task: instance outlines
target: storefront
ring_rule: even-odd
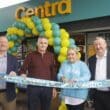
[[[38,13],[40,16],[49,18],[51,21],[59,24],[61,28],[65,28],[70,34],[70,37],[74,38],[76,42],[76,44],[83,48],[84,58],[83,60],[85,60],[94,53],[94,51],[92,47],[92,42],[95,36],[100,35],[101,35],[107,39],[109,44],[109,39],[110,33],[109,35],[110,25],[110,10],[109,6],[110,2],[109,0],[102,0],[98,1],[98,0],[91,1],[85,0],[86,1],[76,0],[66,0],[66,3],[65,0],[55,1],[57,0],[50,0],[46,1],[44,0],[36,2],[36,0],[34,0],[22,4],[10,7],[3,9],[0,10],[1,19],[0,20],[0,31],[1,33],[6,32],[7,28],[12,25],[15,20],[15,15],[19,12],[18,9],[23,9],[23,6],[25,11],[22,11],[24,12],[17,14],[20,16],[17,17],[22,17],[19,14],[23,15],[27,15],[28,14],[30,16],[35,14],[36,7],[37,8],[39,8],[41,12]],[[58,9],[56,8],[57,6],[58,8]]]

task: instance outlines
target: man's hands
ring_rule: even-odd
[[[9,76],[16,76],[17,75],[16,72],[12,71],[9,73]]]
[[[26,74],[22,74],[19,76],[26,77],[28,76]]]
[[[53,88],[52,92],[52,96],[54,99],[57,95],[57,90],[54,88]]]

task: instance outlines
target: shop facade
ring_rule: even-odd
[[[46,13],[44,17],[48,17],[51,21],[59,24],[61,28],[63,28],[67,30],[70,34],[70,37],[75,39],[77,45],[83,49],[84,56],[83,60],[85,60],[86,61],[88,57],[95,53],[94,52],[92,45],[92,43],[95,37],[99,35],[104,37],[107,40],[108,44],[109,45],[110,45],[109,41],[110,33],[110,10],[109,6],[110,2],[109,0],[96,0],[92,1],[86,0],[83,1],[79,0],[67,0],[65,3],[65,0],[55,1],[57,0],[47,0],[49,1],[41,0],[43,1],[39,0],[38,1],[37,3],[36,0],[31,0],[33,1],[28,2],[18,5],[10,7],[5,8],[0,10],[1,19],[0,20],[0,31],[1,33],[5,33],[8,27],[12,25],[15,20],[16,22],[15,15],[15,14],[18,9],[18,8],[23,7],[27,8],[28,10],[24,11],[26,12],[21,13],[22,15],[28,13],[31,17],[32,12],[34,14],[36,14],[32,11],[36,9],[36,7],[40,7],[44,9],[42,10]],[[42,15],[43,16],[45,14],[40,13],[40,15]],[[57,8],[55,8],[58,7],[59,10],[57,10]],[[49,11],[50,9],[51,11],[51,12]],[[69,11],[66,10],[68,9]],[[53,5],[54,7],[52,7]],[[56,6],[55,5],[56,3]],[[51,13],[52,12],[54,13]]]

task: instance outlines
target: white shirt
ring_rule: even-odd
[[[7,53],[6,53],[2,56],[0,56],[0,74],[4,74],[5,75],[7,71]],[[6,81],[1,79],[0,80],[0,89],[6,89]]]
[[[81,104],[86,100],[77,98],[69,97],[65,96],[64,100],[65,104],[73,105],[77,105]]]
[[[96,68],[95,76],[95,80],[106,80],[107,78],[107,51],[105,51],[105,53],[103,57],[95,56],[97,57]],[[107,91],[108,91],[108,88],[98,88],[98,90]]]

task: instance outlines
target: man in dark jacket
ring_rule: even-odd
[[[7,38],[3,35],[1,36],[0,37],[0,73],[4,74],[4,75],[8,74],[9,75],[14,76],[17,74],[14,72],[17,72],[18,66],[17,59],[13,56],[7,53],[8,49],[8,42]],[[3,110],[16,110],[16,99],[15,84],[13,83],[7,83],[3,80],[0,80],[0,103],[2,104],[3,108]]]
[[[91,72],[91,76],[92,76],[91,80],[103,80],[110,79],[110,53],[108,49],[107,48],[107,43],[104,38],[100,37],[96,37],[96,38],[93,45],[94,45],[96,51],[96,55],[93,56],[89,58],[89,67]],[[110,103],[109,105],[110,97],[110,88],[104,87],[106,88],[101,88],[91,89],[90,92],[90,99],[91,97],[94,101],[95,110],[110,110]]]

